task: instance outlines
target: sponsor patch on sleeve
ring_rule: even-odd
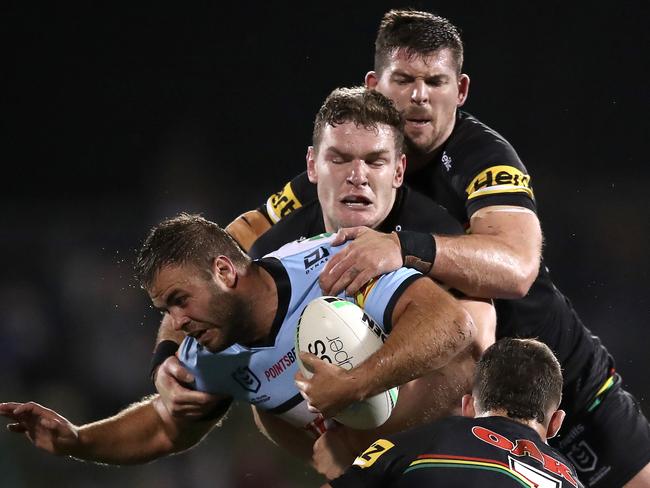
[[[496,194],[513,193],[517,192],[524,193],[530,197],[534,198],[533,190],[530,184],[530,176],[517,168],[505,165],[498,165],[486,169],[479,173],[470,183],[466,189],[468,200],[482,196]]]
[[[355,295],[355,301],[358,306],[365,309],[365,303],[368,296],[377,283],[376,278],[373,278],[361,287]]]
[[[377,460],[380,457],[389,450],[394,447],[393,443],[384,439],[379,439],[372,444],[368,449],[355,459],[352,465],[358,466],[365,469],[373,465]]]
[[[291,183],[289,182],[284,186],[282,190],[270,196],[265,205],[268,216],[274,223],[276,223],[290,213],[302,206],[301,203],[295,195],[291,187]]]

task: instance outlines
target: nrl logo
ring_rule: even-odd
[[[255,393],[257,393],[261,385],[260,380],[256,376],[250,369],[248,366],[238,368],[233,372],[232,376],[234,380],[238,383],[246,390]]]
[[[566,455],[574,465],[577,470],[582,472],[593,471],[595,468],[598,461],[598,457],[587,443],[583,440],[576,445],[573,445],[570,452]]]

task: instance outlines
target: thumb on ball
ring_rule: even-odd
[[[311,353],[300,351],[300,359],[303,365],[309,372],[313,373],[315,371],[316,363],[321,360],[315,355]]]

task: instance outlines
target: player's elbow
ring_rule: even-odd
[[[537,277],[539,271],[541,259],[541,243],[537,243],[534,239],[534,243],[528,242],[518,246],[509,246],[509,259],[504,259],[504,273],[500,288],[491,298],[519,299],[526,296]]]
[[[529,259],[519,265],[513,272],[511,278],[511,284],[509,288],[506,292],[503,298],[514,299],[519,299],[526,296],[537,277],[539,270],[539,259]]]
[[[190,420],[180,420],[171,416],[171,415],[164,406],[159,396],[154,399],[153,403],[159,417],[157,427],[151,431],[149,449],[150,454],[146,460],[147,461],[184,451],[199,443],[204,436],[208,434],[208,429],[200,429],[194,428],[194,422]]]
[[[152,439],[152,443],[156,446],[156,452],[147,461],[156,459],[170,455],[177,454],[189,450],[201,442],[207,434],[207,432],[197,433],[190,430],[189,432],[176,430],[173,432],[160,432],[156,439]]]
[[[472,344],[477,334],[477,329],[471,315],[463,307],[458,307],[456,314],[453,320],[454,328],[454,338],[455,346],[453,349],[458,352],[464,350]]]
[[[526,296],[537,277],[541,261],[543,239],[539,222],[535,216],[529,215],[527,219],[509,232],[498,237],[504,247],[502,256],[503,274],[502,287],[492,298],[520,299]]]

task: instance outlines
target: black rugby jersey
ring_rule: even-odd
[[[463,234],[462,226],[443,208],[425,196],[406,187],[402,186],[398,189],[395,202],[389,214],[377,230],[384,232],[390,232],[396,230],[419,230],[439,234],[454,235]],[[256,240],[249,251],[249,255],[255,259],[275,250],[290,241],[308,237],[325,232],[325,227],[320,202],[316,199],[307,203],[289,214]]]
[[[536,206],[529,174],[516,152],[505,138],[469,114],[458,110],[455,128],[428,165],[407,176],[407,181],[414,187],[447,208],[467,228],[471,217],[480,208],[495,205],[508,205],[525,207],[534,211]],[[497,338],[506,337],[538,338],[552,349],[562,366],[565,386],[563,407],[572,415],[588,407],[596,393],[606,381],[614,365],[613,360],[601,343],[583,324],[568,299],[553,284],[549,271],[542,258],[538,275],[525,298],[512,300],[495,299],[497,314]]]
[[[450,417],[424,426],[376,441],[356,459],[353,465],[341,476],[330,483],[333,488],[350,487],[418,487],[437,486],[449,488],[495,487],[512,488],[531,487],[577,488],[581,486],[574,468],[564,456],[544,443],[537,432],[528,426],[504,417],[486,417],[480,418]]]
[[[458,111],[455,127],[450,136],[427,165],[415,172],[407,173],[406,180],[409,185],[444,207],[467,229],[472,214],[481,208],[494,205],[520,206],[534,211],[536,207],[530,176],[514,149],[501,135],[465,112]],[[542,259],[538,275],[525,298],[512,300],[500,299],[494,300],[497,316],[497,339],[503,337],[536,338],[549,346],[560,361],[564,374],[563,407],[569,416],[578,414],[594,402],[596,394],[606,383],[614,368],[614,361],[597,337],[584,326],[568,299],[556,288]],[[296,177],[258,209],[274,224],[304,205],[317,200],[316,186],[310,183],[305,172]],[[400,210],[407,215],[427,213],[426,208],[411,208]],[[404,227],[404,230],[437,233],[425,227]]]

